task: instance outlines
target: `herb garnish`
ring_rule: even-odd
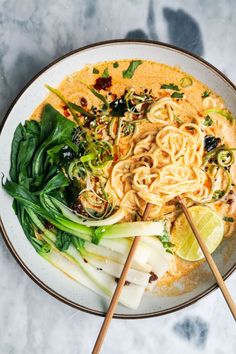
[[[168,84],[163,84],[161,85],[161,89],[167,89],[176,91],[180,91],[178,86],[172,83]]]
[[[175,114],[174,113],[174,118],[178,123],[183,124],[184,122]]]
[[[114,62],[113,64],[113,68],[118,68],[119,67],[119,63],[118,62]]]
[[[134,73],[138,66],[142,64],[142,61],[140,60],[136,60],[138,61],[131,61],[127,69],[122,72],[123,78],[131,79],[133,77]]]
[[[204,126],[210,126],[213,124],[213,120],[212,119],[208,114],[205,118],[204,122],[203,123]]]
[[[228,217],[227,216],[223,217],[223,219],[224,221],[233,223],[234,222],[234,218],[232,217]]]
[[[207,90],[203,92],[202,97],[203,98],[209,97],[209,96],[211,92],[210,90]]]
[[[212,195],[213,200],[217,201],[218,200],[224,196],[225,192],[222,190],[216,190],[215,192],[214,190],[213,197]]]
[[[108,67],[106,67],[103,72],[101,76],[103,78],[107,78],[111,75],[109,75]]]
[[[175,98],[182,99],[183,97],[183,93],[179,92],[173,92],[171,96],[171,98]]]
[[[174,244],[170,242],[170,240],[169,235],[167,231],[166,227],[165,225],[163,233],[160,237],[159,235],[158,237],[166,251],[167,252],[172,254],[173,252],[172,253],[172,249],[174,245]]]
[[[93,74],[99,74],[99,70],[95,68],[93,68],[93,72],[92,70]]]
[[[123,131],[124,136],[127,136],[133,134],[135,128],[134,124],[132,124],[128,123],[124,126]]]

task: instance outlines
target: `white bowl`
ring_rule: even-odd
[[[81,69],[87,64],[93,64],[98,62],[123,59],[131,59],[135,58],[160,62],[173,66],[177,65],[183,70],[194,76],[222,96],[228,108],[235,114],[236,110],[236,87],[221,72],[205,61],[187,52],[172,46],[160,43],[144,41],[117,40],[95,44],[73,51],[53,62],[32,79],[14,101],[6,115],[1,127],[0,146],[0,171],[7,177],[10,166],[10,157],[11,143],[16,126],[27,119],[48,93],[44,85],[46,83],[53,86],[57,86],[65,76]],[[12,200],[0,187],[0,205],[1,225],[4,239],[11,252],[27,274],[39,285],[49,293],[64,302],[79,309],[98,315],[104,315],[109,302],[105,299],[74,282],[58,270],[54,268],[38,255],[28,241],[12,209]],[[184,307],[198,300],[216,288],[215,282],[205,263],[192,274],[169,288],[160,297],[149,293],[145,294],[140,306],[137,310],[130,310],[120,305],[117,308],[115,317],[124,318],[143,318],[165,314]],[[236,267],[236,237],[232,237],[230,240],[226,240],[215,252],[214,257],[224,278],[228,277]],[[189,291],[183,293],[182,289],[185,284],[189,284]]]

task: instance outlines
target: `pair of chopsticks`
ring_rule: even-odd
[[[92,354],[98,354],[104,341],[105,337],[117,305],[130,267],[136,250],[138,246],[140,240],[139,236],[135,237],[126,261],[118,283],[107,312],[95,344],[93,349]],[[201,249],[212,272],[218,284],[220,289],[231,312],[236,322],[236,306],[230,294],[218,269],[216,264],[213,259],[205,243],[201,237],[197,229],[187,208],[184,203],[179,196],[177,199],[194,234]],[[148,217],[152,204],[147,203],[142,219],[144,222]]]

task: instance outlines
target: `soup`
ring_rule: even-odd
[[[212,253],[224,237],[230,237],[235,227],[235,173],[234,151],[236,135],[234,118],[225,106],[222,98],[190,75],[176,68],[154,62],[135,60],[102,63],[92,66],[88,65],[82,70],[66,78],[57,89],[48,86],[51,93],[33,113],[25,127],[18,128],[19,143],[17,156],[12,159],[11,180],[4,188],[15,198],[17,213],[27,236],[39,254],[77,281],[101,294],[112,295],[134,236],[143,236],[120,301],[128,307],[137,307],[144,290],[170,285],[176,280],[187,274],[202,262],[203,256],[184,219],[176,198],[180,196],[188,207]],[[19,161],[26,141],[31,141],[33,148],[27,161]],[[152,205],[146,222],[141,220],[147,203]],[[36,195],[27,207],[27,199],[22,188]],[[22,213],[27,215],[27,229],[22,220]],[[136,301],[129,300],[134,292]],[[15,191],[10,183],[18,184]],[[27,130],[27,124],[33,125]]]

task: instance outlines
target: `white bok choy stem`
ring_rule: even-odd
[[[96,283],[89,277],[83,271],[83,270],[63,256],[60,252],[58,252],[53,249],[48,253],[41,255],[54,266],[60,270],[68,276],[80,284],[101,295],[111,297],[117,285],[114,277],[108,275],[94,268],[88,264],[86,264],[88,271],[92,277],[97,279],[97,283]],[[139,305],[145,290],[145,287],[140,286],[133,284],[128,285],[123,288],[122,293],[120,299],[120,303],[132,309],[136,309]],[[104,285],[102,288],[96,284],[99,283]]]
[[[129,252],[132,245],[132,239],[126,238],[115,238],[107,239],[109,238],[104,238],[99,242],[99,246],[102,246],[108,249],[110,249],[120,253],[124,255],[123,256],[127,258]],[[150,249],[145,243],[141,242],[139,242],[139,244],[137,248],[133,259],[140,264],[145,265],[147,262],[149,258],[150,254]]]
[[[120,278],[123,269],[123,265],[113,261],[108,258],[103,258],[93,255],[89,254],[85,256],[86,261],[91,265],[97,269],[98,269],[118,279]],[[131,268],[128,273],[127,276],[126,280],[131,283],[142,286],[146,287],[148,285],[150,277],[149,273],[142,272]]]
[[[153,222],[145,221],[139,221],[135,222],[129,222],[106,226],[98,228],[95,232],[100,232],[102,236],[103,239],[107,238],[111,239],[113,238],[130,237],[134,237],[138,235],[141,236],[149,236],[162,235],[164,231],[164,227],[165,225],[163,221],[157,221]]]
[[[97,267],[90,264],[83,258],[71,243],[66,251],[61,252],[55,247],[56,236],[52,231],[47,230],[35,214],[29,210],[28,212],[36,226],[43,232],[41,236],[51,247],[50,252],[40,254],[42,256],[56,267],[81,284],[86,286],[97,293],[111,297],[115,290],[117,285],[115,277],[110,275],[103,271],[97,269]],[[131,276],[132,278],[138,277],[136,282],[142,283],[142,286],[131,283],[123,289],[120,302],[126,306],[133,309],[137,308],[140,302],[149,278],[149,274],[142,273],[135,270],[132,271]],[[114,269],[110,269],[110,271],[114,271]]]
[[[111,260],[117,263],[124,265],[127,257],[127,250],[125,254],[110,248],[111,247],[107,248],[104,246],[92,244],[92,243],[85,241],[84,246],[85,249],[88,253],[93,254],[96,256],[98,256],[103,259],[109,258]],[[132,264],[132,268],[133,268],[142,272],[148,273],[152,270],[150,266],[142,262],[141,264],[136,258],[134,258]],[[122,240],[123,239],[119,239],[118,241]],[[150,254],[150,249],[149,251],[149,256]],[[115,238],[114,241],[116,241]]]
[[[47,234],[42,237],[51,245],[52,249],[50,252],[42,255],[47,260],[70,277],[79,283],[87,287],[93,291],[101,295],[111,297],[116,289],[117,283],[114,277],[96,268],[85,261],[77,251],[74,246],[70,245],[66,251],[60,252],[55,246],[52,238],[56,239],[55,234],[53,238],[53,233],[49,231]],[[119,302],[128,307],[134,309],[138,307],[147,284],[142,286],[131,283],[123,289]],[[143,275],[139,278],[139,282],[144,282]],[[138,273],[146,274],[133,270],[138,277]],[[147,274],[148,278],[149,280],[149,274]],[[134,274],[130,275],[134,277]]]
[[[148,260],[148,264],[152,267],[152,271],[160,278],[170,267],[173,260],[173,255],[170,253],[166,251],[161,242],[157,237],[143,237],[142,240],[149,248],[150,250],[150,256]]]

